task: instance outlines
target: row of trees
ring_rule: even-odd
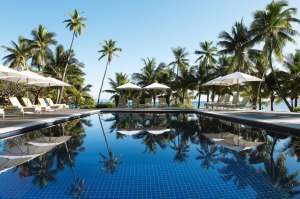
[[[56,34],[57,33],[48,31],[43,25],[39,25],[38,28],[33,29],[31,33],[32,38],[25,38],[21,35],[17,42],[12,41],[10,46],[1,46],[9,53],[3,58],[4,62],[4,65],[9,65],[9,67],[19,71],[24,70],[33,70],[45,76],[50,76],[66,82],[73,86],[65,89],[61,88],[60,90],[53,88],[43,92],[42,88],[30,87],[31,94],[31,98],[36,98],[41,94],[58,99],[55,101],[60,102],[62,98],[65,102],[73,104],[77,107],[86,106],[84,107],[94,106],[94,101],[88,92],[92,86],[91,84],[85,85],[84,72],[83,73],[84,64],[77,59],[74,50],[72,49],[74,40],[77,36],[82,34],[82,29],[87,27],[84,23],[87,19],[80,16],[80,14],[76,9],[73,14],[68,12],[70,19],[65,20],[66,28],[69,28],[73,32],[71,44],[68,50],[61,44],[57,45]],[[2,96],[3,102],[7,101],[8,96],[13,95],[22,97],[24,91],[21,89],[12,89],[12,83],[2,81],[1,86],[3,89]],[[54,46],[54,50],[50,48]],[[32,63],[28,64],[29,60]]]
[[[133,73],[130,79],[128,74],[120,73],[116,73],[115,79],[109,78],[109,82],[111,89],[104,91],[113,94],[112,98],[117,102],[119,96],[129,95],[125,91],[117,91],[116,87],[125,83],[132,81],[141,86],[145,86],[155,82],[163,83],[171,87],[172,93],[170,90],[166,95],[169,101],[173,101],[174,106],[185,102],[190,103],[191,99],[198,98],[198,107],[199,109],[201,95],[206,93],[208,102],[209,96],[213,102],[217,94],[219,96],[225,93],[232,93],[235,87],[226,88],[202,87],[202,84],[218,76],[223,76],[234,71],[239,71],[265,79],[262,83],[253,82],[241,87],[242,95],[250,95],[252,99],[253,104],[259,104],[260,110],[263,102],[271,104],[272,111],[274,102],[284,101],[290,111],[297,106],[297,102],[299,90],[299,82],[300,66],[299,59],[300,51],[284,56],[283,49],[288,42],[296,43],[293,37],[299,34],[293,27],[293,23],[300,23],[299,19],[295,18],[296,8],[289,8],[287,1],[272,1],[265,9],[255,11],[253,15],[253,21],[248,28],[242,20],[234,24],[230,32],[222,31],[219,36],[219,40],[216,47],[212,42],[206,41],[200,43],[200,49],[193,53],[199,56],[196,61],[196,65],[191,64],[188,58],[188,53],[184,47],[173,48],[174,60],[170,64],[162,63],[156,64],[155,58],[142,59],[144,65],[140,73]],[[274,56],[287,69],[283,71],[275,68],[273,61]],[[148,93],[133,93],[133,95],[143,96],[156,96],[156,91],[151,91]],[[263,45],[262,49],[254,49],[259,44]],[[288,102],[287,98],[291,99],[291,103]],[[270,99],[267,102],[261,99]]]

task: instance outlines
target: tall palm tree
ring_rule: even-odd
[[[195,62],[201,61],[204,63],[206,71],[207,74],[210,68],[210,67],[215,65],[217,61],[215,58],[216,55],[217,57],[217,47],[213,46],[213,42],[204,41],[199,43],[201,50],[195,50],[194,54],[199,55],[199,56]]]
[[[64,21],[63,23],[67,23],[66,28],[69,28],[70,31],[73,31],[73,34],[72,39],[68,53],[67,60],[65,63],[65,66],[62,78],[62,81],[64,81],[69,63],[69,60],[71,56],[72,52],[73,43],[76,36],[84,34],[83,33],[82,28],[87,28],[86,24],[83,22],[87,21],[87,18],[81,17],[79,12],[75,9],[73,14],[69,12],[68,13],[68,14],[71,18]],[[60,103],[62,96],[63,95],[60,95],[58,101]],[[64,88],[63,86],[60,93],[62,93]]]
[[[242,22],[236,22],[234,26],[232,27],[231,34],[225,31],[221,32],[219,36],[219,39],[223,39],[217,43],[219,45],[225,49],[220,50],[219,53],[224,55],[232,55],[231,63],[230,66],[236,70],[245,72],[246,70],[248,73],[253,65],[252,62],[254,58],[258,57],[260,54],[258,50],[251,49],[252,45],[253,47],[253,42],[252,42],[250,33],[247,27],[243,24],[243,20],[240,21]],[[238,83],[237,92],[239,95],[239,85]]]
[[[210,69],[215,65],[217,61],[215,58],[216,55],[217,57],[217,47],[213,46],[213,42],[204,41],[199,43],[200,45],[201,50],[197,50],[193,53],[199,56],[195,62],[201,61],[200,62],[199,67],[203,64],[205,68],[206,74],[207,76],[208,74]],[[207,89],[207,103],[209,100],[209,89]],[[199,101],[198,103],[198,109],[199,107]]]
[[[188,60],[187,57],[189,53],[185,51],[187,50],[186,49],[181,47],[176,47],[178,48],[172,48],[172,52],[175,58],[176,59],[169,64],[169,65],[173,65],[175,69],[176,65],[177,66],[176,73],[177,77],[178,75],[179,69],[187,66],[189,62],[189,58]],[[176,92],[175,95],[175,103],[177,107],[178,92]],[[175,84],[176,86],[176,82],[177,78],[175,78]]]
[[[100,97],[102,90],[103,85],[107,70],[109,64],[111,63],[112,59],[113,56],[120,57],[115,53],[118,51],[122,51],[122,49],[115,46],[116,45],[116,41],[113,41],[111,38],[109,41],[105,40],[105,44],[100,44],[102,48],[102,49],[97,52],[101,53],[103,53],[102,54],[99,59],[99,61],[106,56],[108,57],[106,66],[102,81],[98,97],[97,103],[98,105],[100,101]]]
[[[50,52],[51,51],[49,47],[51,45],[56,45],[57,43],[57,41],[53,38],[57,35],[53,32],[48,32],[48,30],[44,27],[41,25],[39,25],[38,29],[36,29],[32,30],[31,34],[33,37],[33,39],[32,40],[26,39],[26,40],[28,43],[33,49],[32,61],[31,65],[36,66],[38,69],[39,70],[45,66],[46,57]]]
[[[297,11],[297,8],[287,8],[289,3],[285,1],[281,1],[275,2],[274,0],[269,4],[268,4],[264,10],[259,10],[254,13],[254,20],[251,25],[251,31],[254,36],[254,41],[260,42],[262,41],[264,42],[263,53],[268,57],[269,65],[271,69],[278,88],[279,93],[290,111],[293,111],[291,106],[287,100],[279,84],[274,68],[272,64],[272,56],[274,52],[276,58],[281,61],[283,58],[283,48],[286,44],[288,42],[296,43],[292,37],[299,34],[298,32],[292,28],[292,22],[300,23],[300,20],[294,17]]]
[[[28,67],[27,63],[26,63],[31,56],[32,50],[22,35],[18,39],[18,43],[16,43],[13,41],[11,41],[12,47],[5,46],[1,46],[6,49],[4,50],[10,53],[3,58],[4,62],[4,66],[5,65],[9,64],[9,67],[17,70],[20,71],[22,70],[22,66],[24,69],[28,69]]]

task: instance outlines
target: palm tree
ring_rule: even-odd
[[[198,103],[197,108],[200,108],[200,103],[201,95],[203,91],[203,89],[202,85],[211,79],[212,75],[211,72],[206,73],[205,65],[203,63],[201,64],[200,64],[196,71],[196,77],[195,77],[197,81],[198,93],[197,91],[196,96],[198,96]]]
[[[210,169],[214,169],[215,167],[214,165],[218,163],[217,155],[218,157],[219,155],[219,153],[217,153],[218,149],[215,145],[209,145],[206,141],[206,143],[201,145],[201,149],[196,148],[198,149],[197,150],[200,154],[195,158],[198,160],[202,160],[202,162],[201,167],[206,169],[208,170]]]
[[[175,57],[175,60],[170,63],[169,65],[173,65],[175,69],[175,66],[177,66],[176,74],[178,77],[179,68],[182,68],[187,66],[189,62],[189,59],[185,58],[188,56],[188,53],[185,48],[178,47],[176,48],[172,48],[172,52]],[[175,96],[175,103],[177,107],[177,105],[178,91],[177,93],[176,91]],[[175,78],[175,84],[176,86],[176,82],[177,78]]]
[[[274,52],[276,58],[281,61],[283,58],[283,48],[286,44],[288,42],[296,43],[292,37],[299,34],[298,32],[292,28],[292,22],[300,23],[299,19],[292,17],[296,15],[297,8],[290,8],[284,9],[288,6],[288,2],[284,1],[280,1],[276,2],[274,0],[263,10],[259,10],[254,13],[254,20],[251,25],[251,31],[254,36],[254,41],[258,42],[262,41],[264,42],[263,53],[268,57],[269,65],[271,69],[278,88],[279,93],[287,106],[291,112],[293,111],[291,106],[287,100],[279,84],[274,68],[272,64],[272,56]]]
[[[300,91],[300,86],[299,88],[300,80],[300,49],[297,49],[294,54],[291,53],[286,56],[286,61],[284,61],[284,65],[288,71],[289,77],[287,78],[288,82],[288,85],[291,91],[290,98],[295,100],[294,108],[295,107],[297,107],[298,94]],[[293,104],[292,105],[293,107]]]
[[[193,53],[199,56],[195,62],[196,62],[200,61],[199,68],[200,66],[200,65],[204,65],[206,73],[207,76],[208,74],[210,69],[215,65],[217,61],[216,62],[215,56],[217,56],[216,51],[217,53],[217,48],[214,46],[212,46],[213,42],[204,41],[206,42],[200,42],[200,46],[201,50],[197,50]],[[209,100],[209,89],[207,89],[207,103]],[[200,102],[198,100],[198,107],[199,109],[199,104]],[[208,81],[208,80],[209,79],[205,80]],[[200,98],[200,95],[199,96]]]
[[[120,95],[122,97],[123,92],[122,91],[117,89],[117,87],[127,83],[129,82],[129,78],[127,74],[120,72],[122,73],[117,73],[119,72],[115,73],[115,80],[108,78],[109,80],[109,84],[111,87],[112,88],[108,90],[104,90],[104,92],[106,92],[112,94],[111,99],[115,99],[114,100],[116,107],[118,104],[118,100]]]
[[[37,66],[38,70],[39,70],[45,66],[46,57],[50,52],[51,51],[49,47],[51,45],[56,45],[57,41],[53,38],[57,35],[53,32],[48,32],[46,28],[41,25],[39,25],[38,29],[34,29],[31,33],[31,34],[33,37],[33,39],[32,40],[26,39],[26,40],[28,43],[33,49],[32,61],[31,65],[36,66]]]
[[[222,54],[232,55],[231,63],[230,66],[236,70],[239,71],[247,71],[249,72],[253,64],[252,63],[253,60],[260,55],[259,51],[250,48],[254,45],[251,39],[250,33],[247,27],[243,24],[243,20],[240,21],[242,22],[236,22],[234,26],[232,27],[231,34],[225,31],[221,32],[219,36],[219,39],[224,39],[220,41],[219,40],[218,45],[219,45],[225,49],[220,50],[219,53]],[[237,89],[237,94],[239,94],[239,83]]]
[[[100,97],[102,90],[103,85],[107,70],[107,68],[111,61],[113,56],[120,57],[115,53],[118,51],[122,51],[122,49],[115,46],[117,42],[110,39],[109,41],[104,40],[105,44],[100,44],[102,48],[102,50],[97,51],[102,54],[99,59],[99,61],[106,56],[108,56],[107,62],[105,70],[102,81],[98,97],[97,103],[98,105],[100,101]]]
[[[210,42],[206,41],[204,42],[200,42],[200,46],[201,50],[197,50],[193,53],[199,56],[195,62],[201,61],[204,63],[206,71],[207,74],[210,68],[210,67],[215,65],[217,61],[215,58],[216,55],[217,57],[217,47],[213,46],[212,47],[213,43],[214,42]]]
[[[6,49],[4,50],[10,53],[3,58],[4,62],[4,66],[5,65],[9,64],[9,67],[17,70],[20,71],[22,70],[22,67],[27,70],[28,68],[27,62],[31,55],[32,51],[32,50],[22,35],[18,39],[18,44],[12,41],[12,43],[11,41],[12,47],[5,46],[1,46]]]
[[[87,18],[85,18],[81,17],[79,12],[75,9],[73,14],[69,12],[68,11],[68,15],[72,18],[64,21],[63,23],[67,23],[66,28],[68,27],[70,31],[73,31],[73,34],[72,39],[68,53],[67,60],[66,58],[65,66],[62,78],[62,81],[64,81],[66,74],[69,62],[72,52],[72,48],[75,37],[76,37],[83,34],[82,28],[87,28],[86,24],[83,22],[87,21]],[[59,97],[58,102],[60,103],[62,96],[62,94]],[[63,86],[60,93],[64,93],[63,92],[63,88],[64,88]]]

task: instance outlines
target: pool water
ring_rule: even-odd
[[[84,119],[77,120],[6,139],[0,142],[0,175],[1,187],[0,198],[290,198],[300,198],[300,183],[299,170],[300,152],[299,137],[294,137],[284,133],[277,133],[194,114],[114,114],[93,115]]]

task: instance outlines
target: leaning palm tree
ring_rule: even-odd
[[[38,29],[34,29],[31,33],[31,34],[33,37],[33,39],[32,40],[26,39],[26,40],[28,43],[33,49],[32,61],[31,65],[36,66],[38,69],[39,70],[45,66],[46,57],[50,52],[51,51],[49,47],[51,45],[56,45],[57,41],[53,38],[57,35],[53,32],[48,32],[48,30],[44,27],[41,25],[39,25]]]
[[[83,22],[87,21],[87,18],[85,18],[81,17],[79,12],[75,9],[73,14],[69,12],[68,11],[68,15],[72,18],[64,21],[63,23],[67,23],[66,28],[69,28],[70,31],[73,31],[72,41],[71,42],[67,58],[67,61],[65,62],[65,66],[62,78],[62,81],[64,81],[66,74],[69,62],[72,52],[72,48],[75,37],[76,37],[83,34],[82,28],[87,28],[86,24]],[[60,95],[58,101],[60,103],[62,95]],[[63,86],[60,93],[62,93],[64,88]]]
[[[99,61],[106,56],[108,56],[108,58],[105,70],[102,81],[98,97],[97,103],[98,105],[100,101],[100,97],[102,90],[103,85],[107,70],[109,64],[111,63],[112,59],[113,56],[120,57],[115,53],[118,51],[122,51],[122,49],[115,46],[116,45],[116,41],[113,41],[111,38],[109,41],[105,40],[105,44],[100,44],[102,48],[102,50],[97,51],[102,54],[99,59]]]
[[[4,50],[10,53],[3,58],[4,62],[4,66],[5,65],[9,64],[9,67],[17,70],[20,71],[22,70],[22,66],[24,69],[28,69],[28,67],[27,63],[26,63],[31,56],[32,50],[22,35],[18,39],[18,43],[16,43],[13,41],[11,42],[12,46],[12,47],[5,46],[1,46],[6,49]]]
[[[292,37],[299,34],[296,30],[292,28],[292,22],[300,23],[300,20],[294,17],[297,11],[297,8],[287,8],[289,3],[285,1],[281,1],[275,2],[274,0],[263,10],[259,10],[254,13],[254,20],[251,25],[252,30],[251,31],[254,36],[254,41],[260,42],[262,41],[264,42],[263,53],[268,57],[269,65],[271,69],[278,88],[279,93],[287,106],[291,112],[293,111],[291,106],[287,100],[281,87],[278,81],[274,68],[272,64],[272,56],[274,52],[276,58],[281,61],[283,58],[283,49],[287,42],[297,43]]]

